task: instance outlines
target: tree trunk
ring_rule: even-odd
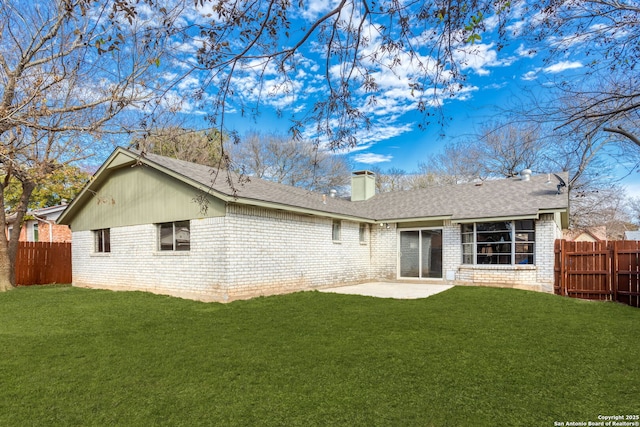
[[[0,292],[4,292],[12,289],[13,285],[11,279],[13,276],[15,279],[15,271],[12,272],[13,269],[11,263],[8,250],[8,243],[6,238],[0,238]]]
[[[4,191],[7,184],[8,186],[9,176],[7,173],[4,180],[0,181],[0,292],[4,292],[13,288],[11,281],[11,264],[8,251],[8,238],[6,233],[8,232],[8,224],[4,201]]]
[[[27,211],[30,198],[35,186],[33,182],[26,180],[21,182],[23,190],[18,205],[15,218],[12,222],[13,227],[13,231],[10,236],[0,236],[0,293],[12,289],[15,284],[15,265],[19,243],[19,237],[24,217]],[[7,230],[8,223],[4,209],[4,187],[3,185],[0,194],[0,207],[2,211],[0,214],[0,226],[3,230]]]

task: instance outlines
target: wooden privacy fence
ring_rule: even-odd
[[[26,242],[20,242],[16,259],[16,285],[28,285],[62,283],[71,283],[72,279],[71,260],[71,243]]]
[[[583,242],[575,242],[558,239],[555,243],[555,278],[554,289],[556,294],[577,298],[618,301],[636,307],[640,307],[640,241]]]

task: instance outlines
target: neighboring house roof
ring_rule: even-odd
[[[43,219],[50,220],[56,220],[67,207],[68,206],[65,202],[64,204],[31,210],[27,213],[29,214]]]
[[[49,207],[41,208],[36,209],[27,211],[27,215],[31,215],[36,217],[42,219],[49,221],[55,221],[59,218],[62,213],[69,205],[65,203],[63,204]],[[15,222],[17,214],[13,213],[7,217],[7,223]]]
[[[192,163],[153,154],[144,154],[118,147],[60,218],[63,223],[73,215],[74,208],[83,197],[90,197],[90,187],[105,179],[110,167],[136,163],[153,167],[225,201],[233,203],[255,205],[305,213],[366,220],[373,222],[392,222],[428,219],[449,219],[460,222],[491,218],[501,218],[536,217],[542,213],[558,212],[564,215],[563,222],[567,222],[568,196],[566,190],[559,194],[556,187],[557,181],[553,175],[534,176],[528,181],[513,179],[492,180],[478,183],[436,186],[418,190],[380,193],[365,201],[353,201],[332,197],[303,189],[252,177],[246,182],[242,182],[239,175]],[[561,177],[566,181],[569,177],[565,174]]]
[[[563,238],[570,241],[583,241],[587,240],[598,241],[606,241],[607,239],[606,226],[595,226],[582,229],[564,230],[563,234]]]
[[[640,240],[640,230],[638,231],[625,231],[624,234],[624,239],[627,240]]]

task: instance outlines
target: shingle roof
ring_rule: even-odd
[[[226,196],[271,203],[282,205],[347,216],[363,217],[362,209],[355,203],[339,198],[332,198],[325,195],[300,188],[277,183],[253,177],[245,177],[241,179],[240,175],[219,170],[206,166],[152,154],[145,154],[144,158],[154,163],[210,188]],[[229,184],[229,180],[233,182],[233,187]]]
[[[568,210],[568,196],[565,188],[560,194],[557,190],[558,179],[553,175],[532,176],[529,182],[514,178],[486,181],[479,183],[434,186],[417,190],[392,192],[378,194],[366,201],[353,202],[338,198],[333,198],[299,188],[250,177],[248,182],[241,182],[239,175],[224,172],[205,166],[152,154],[145,154],[144,159],[211,188],[215,192],[231,197],[236,197],[246,203],[252,200],[297,208],[380,221],[407,220],[414,218],[447,217],[453,220],[526,216],[536,215],[541,211]],[[566,181],[567,173],[560,175]],[[233,182],[233,187],[229,185],[228,178]]]
[[[458,220],[497,217],[512,217],[536,214],[541,210],[560,210],[568,208],[568,200],[566,189],[558,195],[557,185],[558,181],[554,176],[540,175],[531,177],[530,181],[524,181],[516,178],[484,181],[480,183],[475,183],[435,186],[418,190],[385,193],[379,194],[370,200],[370,209],[378,219],[400,219],[418,217],[448,216],[453,220]]]

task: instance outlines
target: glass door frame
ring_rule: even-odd
[[[441,253],[441,262],[444,251],[444,227],[418,227],[416,228],[398,228],[397,231],[397,278],[405,280],[409,279],[414,280],[443,280],[444,278],[443,265],[441,265],[441,273],[439,277],[422,277],[423,272],[423,268],[422,264],[423,258],[422,252],[423,248],[422,241],[422,231],[440,231],[441,241],[441,245],[440,249]],[[418,266],[419,275],[418,277],[412,276],[402,276],[401,273],[402,268],[401,263],[401,232],[414,232],[419,231],[418,248]]]

